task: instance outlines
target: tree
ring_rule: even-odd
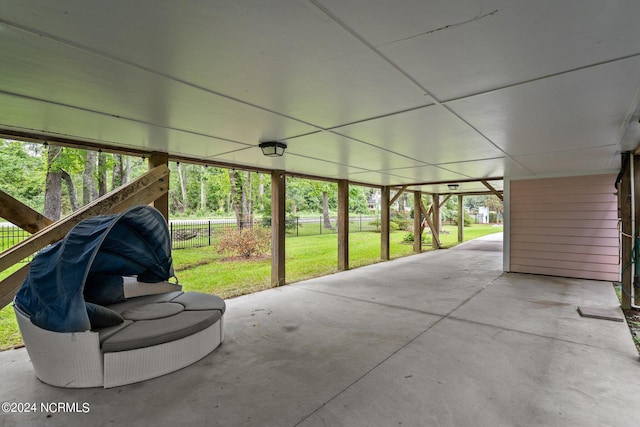
[[[62,196],[61,184],[62,180],[59,168],[55,163],[62,152],[62,147],[59,146],[49,145],[47,153],[47,171],[45,185],[44,216],[55,221],[61,218],[61,194]]]
[[[78,205],[78,200],[77,195],[73,181],[71,176],[68,172],[61,168],[60,174],[62,181],[65,183],[67,190],[70,203],[70,207],[72,212],[77,210],[79,206]]]
[[[252,225],[253,217],[249,202],[250,198],[247,194],[250,190],[250,172],[246,172],[235,170],[228,170],[231,186],[230,185],[231,203],[234,210],[239,230]]]
[[[97,151],[87,150],[85,154],[85,164],[83,172],[82,204],[85,205],[95,200],[98,196],[95,177],[97,165],[98,155]]]
[[[361,214],[365,214],[369,213],[368,204],[368,190],[363,187],[357,186],[349,186],[349,211],[355,213]]]
[[[312,181],[313,186],[314,190],[312,193],[313,194],[321,193],[322,197],[322,209],[323,225],[325,229],[333,228],[330,221],[329,204],[329,198],[330,192],[333,198],[337,200],[337,188],[336,184],[324,182],[316,181]]]
[[[112,189],[117,188],[129,182],[131,169],[129,157],[121,154],[114,154],[112,157],[113,161],[112,184]]]
[[[177,162],[177,172],[179,181],[180,189],[181,200],[180,207],[180,212],[185,213],[188,207],[188,201],[186,185],[186,180],[185,175],[181,166],[180,162]]]
[[[6,193],[28,205],[37,211],[42,212],[44,204],[44,189],[43,184],[46,172],[46,162],[42,152],[42,145],[38,144],[0,139],[0,189]]]
[[[44,215],[53,220],[60,219],[62,211],[69,213],[78,209],[78,203],[76,189],[73,177],[79,175],[84,168],[86,156],[84,150],[64,148],[53,145],[48,145],[47,158],[47,172],[45,182],[45,192]],[[64,182],[68,198],[68,205],[64,205],[62,197],[62,182]]]
[[[327,229],[333,228],[332,227],[330,220],[329,210],[328,195],[328,190],[324,190],[323,192],[322,190],[322,202],[323,216],[323,220],[324,228]]]
[[[487,206],[488,207],[490,211],[496,212],[498,221],[500,219],[504,209],[502,200],[500,200],[497,196],[493,195],[486,198],[485,202],[485,206]]]
[[[107,193],[107,176],[108,162],[107,155],[101,151],[99,151],[98,154],[97,180],[98,186],[98,196],[101,197]]]

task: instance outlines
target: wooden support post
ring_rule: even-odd
[[[422,212],[421,205],[422,195],[421,191],[414,191],[414,220],[413,225],[414,233],[413,252],[418,253],[422,252]]]
[[[432,245],[433,249],[439,249],[440,247],[439,233],[440,229],[440,204],[439,195],[440,194],[436,193],[432,195],[433,201],[432,205],[433,207],[432,230]]]
[[[278,170],[272,172],[271,177],[272,199],[271,213],[272,217],[272,247],[271,280],[272,286],[281,286],[285,284],[285,242],[286,220],[285,211],[286,189],[286,176],[284,171]]]
[[[464,240],[464,218],[463,199],[463,195],[459,193],[458,198],[458,215],[457,219],[458,225],[458,242],[463,242]]]
[[[159,196],[159,198],[153,201],[152,204],[155,208],[159,210],[168,222],[169,218],[169,195],[167,190],[167,192]],[[168,153],[155,152],[150,155],[148,162],[148,166],[149,170],[150,170],[160,165],[165,165],[168,169]],[[168,187],[168,181],[167,184]]]
[[[381,260],[389,260],[390,258],[390,195],[390,189],[387,185],[381,188]]]
[[[635,239],[640,239],[640,155],[636,154],[631,155],[633,162],[633,175],[631,178],[633,181],[633,189],[634,215],[632,229],[634,232]],[[633,291],[634,299],[633,304],[636,306],[640,306],[640,265],[636,264],[635,263],[632,284],[633,282]]]
[[[618,204],[619,214],[622,224],[622,246],[621,277],[622,286],[621,299],[621,305],[623,309],[630,309],[632,304],[631,293],[632,295],[632,273],[633,269],[632,262],[633,233],[631,223],[631,186],[630,157],[629,153],[622,153],[622,167],[624,171],[621,178],[621,181],[618,186]]]
[[[349,182],[346,180],[340,180],[338,183],[338,221],[337,225],[338,231],[338,270],[341,271],[349,270]]]

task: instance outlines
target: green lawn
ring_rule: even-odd
[[[225,260],[210,247],[173,250],[173,258],[177,277],[185,290],[211,293],[227,298],[246,294],[270,288],[270,258],[245,260]],[[337,272],[337,234],[324,234],[320,235],[286,238],[286,278],[288,283]],[[373,232],[360,232],[349,234],[350,267],[354,268],[365,265],[380,262],[380,234]],[[21,339],[11,305],[0,310],[0,351],[21,344]],[[413,254],[413,243],[404,243],[403,239],[408,232],[396,231],[390,234],[390,249],[391,259]],[[477,224],[464,229],[465,241],[486,235],[502,231],[502,227]],[[448,248],[457,245],[457,226],[444,226],[441,238],[442,247]],[[431,242],[423,243],[423,251],[431,250]],[[0,273],[0,279],[6,277],[12,270]]]
[[[174,262],[180,282],[186,290],[214,293],[225,298],[246,294],[270,287],[270,259],[222,261],[222,257],[214,252],[213,247],[182,249],[173,252]],[[296,282],[310,278],[337,272],[337,234],[324,234],[320,235],[286,238],[286,283]],[[355,268],[381,261],[380,256],[380,234],[373,232],[362,232],[349,234],[350,260],[350,267]],[[391,259],[413,254],[413,243],[403,243],[406,231],[395,231],[390,234],[390,249]],[[489,225],[477,224],[465,228],[464,233],[465,241],[486,235],[502,231],[502,227]],[[440,242],[445,249],[457,245],[457,226],[444,226]],[[423,251],[431,250],[430,237],[423,245]],[[183,269],[185,266],[196,266],[192,268]]]

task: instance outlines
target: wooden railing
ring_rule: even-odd
[[[12,247],[0,253],[0,273],[48,245],[60,240],[77,224],[84,219],[89,217],[120,212],[137,205],[149,204],[168,192],[169,186],[169,168],[165,165],[159,165],[133,181],[95,200],[64,219],[54,222],[13,198],[0,191],[0,216],[27,231],[34,233],[31,237]],[[27,264],[0,282],[0,309],[10,303],[27,275],[29,268]]]

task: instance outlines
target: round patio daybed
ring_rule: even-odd
[[[79,223],[63,240],[44,249],[34,257],[27,277],[14,301],[14,309],[25,344],[38,378],[48,384],[64,387],[113,387],[137,382],[163,375],[192,364],[209,354],[224,340],[223,323],[225,302],[217,296],[193,292],[182,292],[180,285],[167,282],[173,275],[170,240],[166,222],[160,212],[150,206],[138,206],[120,214],[90,218]]]

